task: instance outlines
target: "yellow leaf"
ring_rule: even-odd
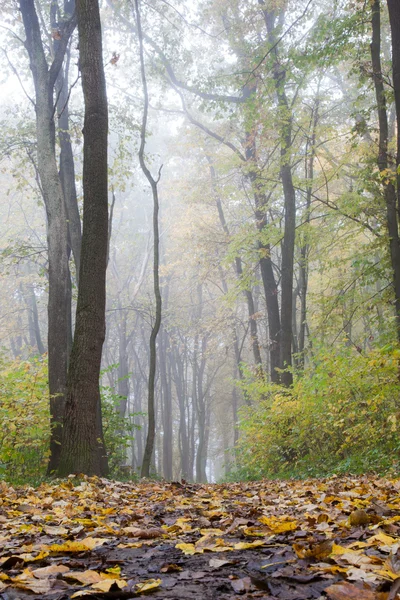
[[[248,542],[240,542],[235,544],[234,547],[235,550],[244,550],[259,547],[265,545],[266,542],[263,540],[255,540],[257,541],[246,543]]]
[[[203,553],[203,550],[196,550],[194,544],[186,543],[180,543],[175,546],[175,548],[180,549],[184,554],[188,555],[192,555],[196,553]]]
[[[101,575],[97,572],[93,570],[89,570],[82,572],[76,571],[78,572],[70,572],[64,576],[67,578],[76,580],[85,585],[96,583],[102,580]]]
[[[247,536],[252,537],[264,537],[266,536],[266,532],[255,527],[249,527],[243,529],[243,533]]]
[[[258,519],[260,523],[267,525],[271,529],[274,534],[278,534],[283,533],[297,529],[298,525],[296,520],[282,520],[272,517],[262,516]]]
[[[106,569],[106,572],[111,574],[119,576],[121,572],[121,567],[117,565],[117,566],[110,568]]]
[[[90,588],[104,592],[109,592],[113,587],[112,591],[117,591],[122,589],[127,586],[127,582],[122,579],[105,579],[93,584]]]
[[[348,548],[338,545],[334,543],[332,546],[331,556],[341,555],[346,553],[347,551],[348,553]]]
[[[117,545],[117,547],[121,549],[130,548],[140,548],[146,543],[142,542],[131,542],[133,543],[121,544],[123,543]]]
[[[135,585],[135,592],[138,593],[142,593],[147,592],[160,586],[163,580],[159,579],[150,579],[139,583]]]
[[[53,544],[49,546],[42,546],[42,550],[48,550],[51,552],[84,552],[88,550],[92,550],[103,545],[108,540],[104,538],[93,538],[89,537],[79,541],[67,541],[62,544]]]
[[[367,544],[370,545],[374,545],[378,543],[380,543],[384,545],[389,546],[393,545],[395,543],[400,541],[399,537],[397,539],[387,535],[382,532],[381,532],[368,539]]]
[[[30,553],[23,553],[18,555],[18,557],[22,560],[27,563],[41,560],[49,555],[49,552],[41,551],[37,556],[33,555]]]

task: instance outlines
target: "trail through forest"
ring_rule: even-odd
[[[1,482],[0,515],[0,599],[5,600],[23,600],[34,597],[58,600],[81,597],[122,599],[144,595],[157,598],[202,599],[260,598],[289,600],[315,598],[381,600],[394,600],[400,587],[400,481],[363,476],[301,481],[267,481],[210,485],[173,482],[123,483],[94,478],[72,478],[38,487],[12,488]]]

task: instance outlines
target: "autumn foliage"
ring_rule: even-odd
[[[292,389],[284,389],[252,379],[244,385],[253,404],[243,408],[240,429],[241,434],[237,451],[238,471],[235,476],[251,478],[282,476],[319,476],[334,472],[362,472],[382,471],[399,468],[399,432],[400,404],[398,390],[399,350],[389,346],[366,353],[360,353],[352,347],[343,346],[338,348],[322,349],[314,354],[312,363],[307,366],[304,373],[297,377]]]
[[[32,597],[53,599],[86,597],[95,598],[134,598],[146,592],[157,598],[217,598],[232,599],[240,597],[296,600],[303,598],[394,600],[400,581],[398,554],[400,543],[399,527],[400,483],[396,480],[367,477],[348,477],[288,482],[280,481],[218,485],[198,485],[179,483],[119,483],[103,479],[72,476],[65,480],[37,487],[13,488],[3,482],[0,486],[0,522],[2,527],[0,558],[0,597],[24,599]]]

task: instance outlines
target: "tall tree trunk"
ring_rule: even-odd
[[[181,461],[181,474],[182,478],[187,480],[190,479],[190,465],[189,456],[190,452],[189,447],[189,419],[185,407],[185,371],[181,353],[178,350],[174,343],[171,347],[171,362],[172,374],[175,386],[179,409],[179,449]]]
[[[68,388],[64,419],[63,440],[59,470],[59,475],[63,476],[71,472],[101,475],[107,474],[107,460],[101,426],[101,418],[99,382],[102,348],[105,337],[105,295],[108,236],[108,186],[107,167],[108,111],[102,52],[101,26],[98,0],[77,0],[77,12],[82,83],[85,104],[83,181],[84,201],[82,245],[80,267],[80,283],[78,295],[75,332],[68,375]]]
[[[392,271],[393,271],[393,283],[395,299],[396,327],[397,338],[400,343],[400,249],[398,223],[400,204],[400,78],[400,5],[398,0],[387,0],[392,36],[392,59],[393,81],[397,122],[397,155],[396,159],[397,183],[397,207],[396,203],[396,191],[394,185],[390,182],[384,184],[384,192],[386,204],[387,223]],[[380,1],[374,0],[372,7],[372,33],[371,54],[373,66],[373,73],[378,110],[379,124],[379,147],[378,166],[381,172],[389,167],[388,146],[389,131],[380,55],[381,46]]]
[[[173,443],[172,407],[171,372],[170,356],[168,342],[168,335],[165,329],[161,331],[160,340],[160,373],[161,385],[163,392],[163,475],[165,479],[172,480],[172,465]]]
[[[273,68],[273,76],[278,105],[278,113],[281,142],[281,164],[280,173],[283,189],[285,210],[284,219],[284,231],[282,247],[281,282],[281,332],[280,367],[284,370],[281,375],[281,381],[283,385],[290,386],[294,380],[290,369],[292,365],[292,324],[293,302],[294,255],[295,243],[296,219],[296,196],[293,182],[291,161],[292,133],[292,115],[285,89],[286,75],[286,70],[279,60],[276,41],[276,15],[274,10],[262,9],[267,31],[269,43],[271,44],[274,59]],[[264,0],[259,0],[260,5],[265,6]]]
[[[141,75],[144,99],[143,117],[141,131],[141,143],[139,151],[139,160],[141,168],[151,187],[153,199],[153,241],[154,245],[153,268],[153,277],[154,293],[156,305],[155,310],[155,318],[150,337],[150,353],[148,399],[148,431],[141,472],[141,477],[149,477],[150,473],[151,460],[153,455],[155,436],[155,408],[154,404],[156,365],[156,341],[161,323],[162,301],[160,289],[159,274],[159,227],[158,220],[159,208],[158,185],[161,169],[157,180],[154,179],[146,165],[144,157],[148,111],[149,103],[144,58],[143,38],[141,24],[141,20],[138,0],[135,0],[135,9],[139,43]]]
[[[72,17],[61,25],[61,39],[55,54],[52,64],[48,65],[42,41],[40,26],[33,0],[20,0],[20,6],[26,37],[25,46],[28,52],[35,90],[36,129],[38,160],[38,170],[46,209],[49,275],[48,324],[48,356],[51,433],[50,447],[49,474],[56,470],[59,463],[62,434],[62,424],[65,400],[68,353],[68,335],[67,304],[68,300],[67,283],[69,275],[67,251],[67,221],[63,193],[57,167],[55,148],[54,97],[55,82],[60,71],[69,39],[75,26],[75,18]],[[69,10],[73,9],[73,4],[65,6]]]
[[[298,350],[299,356],[297,368],[304,369],[305,353],[305,339],[307,316],[307,302],[309,259],[310,246],[307,240],[308,234],[306,230],[306,237],[300,248],[299,281],[300,311],[300,317],[298,343]],[[319,118],[319,107],[320,103],[319,92],[319,85],[315,105],[313,109],[311,120],[311,137],[308,146],[308,150],[305,162],[305,175],[307,183],[306,190],[306,202],[304,222],[308,225],[310,222],[310,212],[313,186],[316,136],[316,130]]]
[[[262,365],[262,361],[259,342],[257,322],[254,317],[255,311],[253,295],[251,289],[244,289],[244,294],[246,301],[249,319],[251,340],[253,355],[255,364],[257,367],[257,371],[260,376],[264,376]],[[230,233],[228,225],[226,221],[222,204],[217,187],[217,181],[215,169],[209,156],[207,156],[210,172],[212,187],[215,195],[215,199],[220,223],[223,230],[228,240],[230,239]],[[239,282],[243,277],[242,261],[240,256],[236,256],[234,262],[234,268]]]
[[[281,319],[279,310],[278,289],[273,269],[270,244],[264,244],[260,239],[257,243],[257,248],[259,255],[259,261],[268,318],[269,343],[270,375],[271,381],[277,383],[279,380],[279,374],[277,370],[281,365],[281,343],[282,339],[281,324]],[[261,234],[267,224],[267,197],[260,183],[257,164],[257,152],[254,132],[246,132],[246,159],[250,166],[250,170],[247,176],[251,184],[253,192],[255,204],[255,219],[257,230]]]
[[[69,73],[70,57],[68,52],[65,70],[61,70],[56,83],[56,87],[58,99],[57,105],[58,119],[58,135],[60,147],[60,177],[63,190],[68,222],[68,239],[70,248],[74,258],[76,278],[79,284],[79,272],[81,249],[81,222],[77,198],[74,160],[70,135],[69,102]]]
[[[31,284],[28,289],[29,289],[29,295],[27,300],[29,308],[31,315],[32,328],[33,334],[33,338],[37,347],[39,354],[42,355],[45,353],[45,350],[41,337],[40,327],[38,313],[36,296],[33,285]]]
[[[120,399],[118,409],[119,417],[124,418],[126,414],[129,392],[128,364],[127,343],[126,329],[127,327],[127,319],[125,313],[120,312],[121,317],[118,326],[119,335],[118,356],[118,380],[117,389]],[[120,300],[118,305],[121,312]]]

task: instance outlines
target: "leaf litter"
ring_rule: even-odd
[[[400,597],[400,480],[367,476],[332,477],[327,479],[299,481],[266,481],[223,484],[200,484],[152,482],[136,483],[115,482],[95,477],[71,477],[65,480],[43,485],[36,489],[31,487],[15,488],[0,482],[0,600],[24,600],[37,597],[52,600],[64,600],[83,597],[92,599],[148,597],[178,599],[215,599],[256,598],[290,600],[312,599],[349,600],[393,600]]]

